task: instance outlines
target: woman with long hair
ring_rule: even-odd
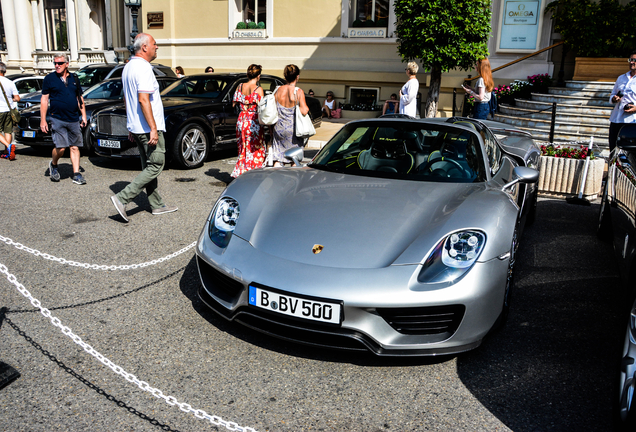
[[[184,69],[180,66],[176,66],[175,68],[175,72],[178,78],[181,78],[185,76]]]
[[[231,176],[235,178],[249,170],[262,167],[265,160],[265,144],[263,135],[264,131],[258,120],[258,103],[264,96],[264,90],[259,86],[259,81],[262,69],[261,65],[251,64],[247,70],[247,75],[248,81],[238,86],[233,98],[233,106],[240,105],[240,113],[237,121],[236,130],[238,149],[238,159]]]
[[[476,70],[480,76],[477,81],[475,88],[465,85],[463,87],[466,92],[474,97],[475,101],[473,112],[473,117],[477,119],[487,119],[489,112],[489,104],[491,97],[491,93],[494,87],[491,68],[488,58],[485,58],[478,61],[476,65]]]
[[[279,87],[275,95],[278,111],[278,121],[273,128],[272,139],[272,150],[274,166],[281,166],[290,162],[284,155],[285,151],[291,148],[304,146],[305,139],[297,137],[295,133],[295,112],[297,104],[302,115],[306,115],[309,111],[305,98],[304,92],[296,86],[298,82],[300,71],[297,65],[292,64],[285,66],[284,73],[284,77],[287,83]]]

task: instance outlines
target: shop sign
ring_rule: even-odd
[[[366,28],[360,28],[358,27],[354,28],[348,28],[348,38],[386,38],[386,28],[374,28],[370,27]]]
[[[232,31],[232,39],[263,39],[267,37],[266,29],[236,29]]]
[[[160,12],[148,12],[147,15],[147,28],[150,29],[162,29],[164,21],[163,17],[163,13],[162,11]]]
[[[502,15],[501,26],[499,36],[498,50],[520,51],[529,50],[533,51],[537,49],[541,20],[541,0],[504,0],[502,10]]]

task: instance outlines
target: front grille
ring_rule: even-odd
[[[40,116],[33,116],[28,118],[28,125],[29,129],[35,130],[39,130],[40,126],[41,118]]]
[[[208,264],[197,255],[197,261],[203,284],[208,291],[222,300],[233,304],[244,289],[243,284],[220,272]]]
[[[21,129],[26,129],[28,125],[28,119],[25,117],[21,117],[21,118],[18,124]]]
[[[444,340],[453,335],[459,326],[465,312],[465,305],[450,305],[448,306],[439,306],[412,308],[378,308],[377,312],[389,325],[401,334],[410,335],[438,335],[440,340]]]
[[[116,136],[127,136],[128,132],[126,124],[127,122],[126,116],[107,114],[97,115],[97,132],[101,134],[111,135]]]

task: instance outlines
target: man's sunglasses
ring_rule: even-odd
[[[628,61],[630,63],[636,63],[636,58],[629,58]]]
[[[66,62],[54,62],[55,65],[62,65],[66,64]]]

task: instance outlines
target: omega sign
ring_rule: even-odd
[[[537,25],[537,18],[539,10],[539,0],[521,1],[511,0],[513,1],[506,1],[505,6],[505,25]]]
[[[386,28],[348,28],[348,38],[382,38],[386,37]]]

